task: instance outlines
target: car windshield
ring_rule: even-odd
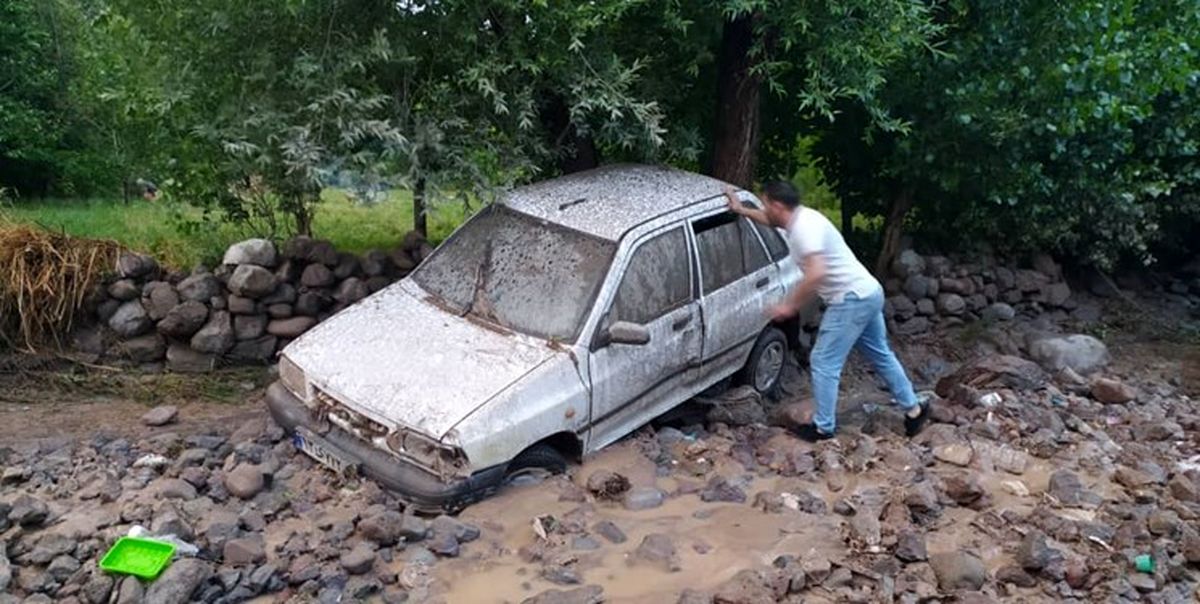
[[[540,220],[499,205],[492,205],[471,219],[437,250],[413,275],[414,281],[455,311],[472,315],[516,331],[561,342],[574,342],[611,262],[615,245],[611,242]]]

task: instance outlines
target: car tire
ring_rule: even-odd
[[[760,335],[751,351],[746,364],[736,377],[736,383],[740,385],[749,385],[764,396],[774,397],[778,395],[788,352],[787,338],[777,327],[769,326]]]
[[[555,448],[545,443],[540,443],[532,446],[516,456],[508,465],[505,474],[505,481],[508,482],[519,476],[536,471],[541,471],[551,474],[561,474],[566,472],[568,463],[566,458]]]

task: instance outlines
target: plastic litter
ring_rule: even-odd
[[[1154,573],[1155,568],[1153,557],[1147,554],[1142,554],[1135,557],[1134,561],[1136,570],[1143,573]]]
[[[119,538],[100,561],[99,566],[105,571],[136,576],[146,579],[155,579],[167,565],[175,552],[175,548],[172,544],[161,541],[127,536]]]
[[[170,463],[169,459],[161,455],[155,454],[148,454],[139,458],[133,463],[133,467],[138,468],[148,467],[151,468],[159,468],[164,467]]]
[[[194,557],[199,554],[199,548],[173,534],[154,534],[141,525],[134,525],[127,532],[127,537],[157,541],[171,544],[174,548],[175,557],[183,556]]]
[[[990,392],[981,396],[978,399],[979,404],[986,408],[993,408],[999,405],[1003,400],[1000,394],[995,392]]]

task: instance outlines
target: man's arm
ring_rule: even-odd
[[[778,321],[787,319],[798,313],[802,307],[810,301],[826,278],[827,267],[824,255],[820,253],[811,253],[804,258],[803,271],[803,281],[786,295],[783,301],[772,308],[770,312],[772,319]]]
[[[753,221],[766,226],[771,226],[764,211],[760,209],[745,206],[738,198],[736,194],[736,190],[732,187],[726,187],[724,191],[730,211],[734,213],[748,218]]]

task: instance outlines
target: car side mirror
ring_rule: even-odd
[[[607,331],[607,343],[612,343],[632,345],[646,345],[650,340],[650,332],[646,326],[624,321],[618,321],[609,327]]]

